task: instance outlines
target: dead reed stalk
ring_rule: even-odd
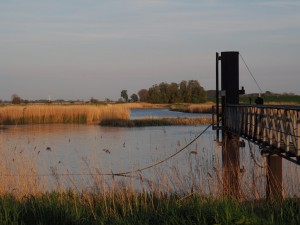
[[[0,107],[0,124],[4,124],[8,125],[13,124],[36,124],[59,123],[78,123],[89,124],[98,123],[105,119],[129,119],[130,115],[129,109],[123,105],[115,105],[109,104],[107,105],[42,105],[8,106]]]

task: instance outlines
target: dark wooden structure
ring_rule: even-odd
[[[282,157],[300,165],[300,107],[280,106],[248,105],[239,105],[239,95],[244,93],[244,90],[239,90],[239,52],[222,52],[220,56],[216,52],[216,102],[215,113],[216,117],[214,120],[218,123],[214,127],[217,131],[217,139],[219,142],[219,130],[222,130],[222,166],[223,192],[224,196],[239,197],[240,191],[240,181],[239,177],[240,167],[239,151],[240,143],[240,138],[244,138],[254,143],[259,146],[263,154],[267,156],[267,188],[266,193],[268,198],[273,199],[281,198],[282,194]],[[221,61],[221,89],[219,92],[219,61]],[[219,107],[219,93],[221,96],[221,111]],[[221,118],[222,126],[218,125]]]

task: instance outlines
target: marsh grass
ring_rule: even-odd
[[[218,224],[254,224],[281,224],[298,225],[300,221],[299,208],[299,200],[295,199],[288,199],[276,204],[271,204],[267,202],[240,202],[230,199],[215,199],[207,197],[195,196],[180,202],[181,197],[177,195],[166,196],[159,194],[153,194],[145,192],[137,194],[124,190],[108,197],[97,194],[90,194],[88,195],[75,193],[70,191],[61,193],[57,192],[47,193],[37,197],[29,196],[23,199],[19,200],[11,196],[2,196],[0,199],[0,206],[1,224],[201,224],[205,225]]]
[[[167,126],[188,125],[198,125],[209,124],[213,121],[212,120],[211,118],[207,118],[203,117],[205,118],[158,118],[160,119],[148,118],[141,119],[127,120],[105,119],[100,122],[100,125],[105,126],[129,127],[135,127],[156,126]]]
[[[170,109],[174,111],[177,111],[191,113],[211,113],[212,111],[212,106],[215,104],[211,102],[206,102],[208,103],[196,104],[175,104],[170,106]]]
[[[130,115],[129,109],[123,105],[58,105],[34,105],[6,106],[0,107],[0,124],[4,125],[23,124],[41,124],[64,123],[92,124],[98,123],[104,119],[129,119]]]

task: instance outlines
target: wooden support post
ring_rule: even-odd
[[[222,168],[223,190],[223,195],[228,197],[239,198],[240,194],[240,181],[239,177],[240,172],[239,141],[239,137],[228,132],[223,132],[222,135]]]
[[[216,129],[216,139],[218,143],[219,141],[219,129],[220,123],[219,125],[220,120],[219,115],[220,114],[219,109],[219,53],[216,53],[216,94],[215,92],[216,96],[216,117],[217,115],[216,122],[217,120]]]
[[[224,116],[225,108],[226,104],[239,104],[239,52],[221,52],[221,88],[224,95],[222,95],[222,111],[223,115],[222,122],[223,126],[222,133],[222,169],[223,191],[223,196],[238,198],[240,194],[240,183],[239,174],[240,170],[239,153],[239,136],[234,135],[226,129],[226,119]]]
[[[282,197],[282,159],[280,156],[276,155],[269,155],[267,158],[267,187],[266,194],[268,199],[272,201],[275,200],[281,199]]]

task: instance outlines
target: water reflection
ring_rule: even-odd
[[[43,175],[39,179],[45,190],[60,187],[67,188],[74,187],[78,189],[99,187],[99,183],[107,185],[110,189],[111,182],[123,178],[97,176],[103,173],[116,173],[129,171],[145,167],[161,160],[180,150],[198,135],[207,126],[177,126],[130,128],[104,127],[87,125],[26,125],[22,126],[12,126],[5,130],[0,131],[0,145],[2,158],[1,169],[1,182],[6,183],[8,175]],[[222,189],[221,179],[222,175],[221,168],[221,149],[214,143],[214,132],[210,129],[196,141],[175,157],[160,165],[151,169],[134,173],[131,179],[124,178],[136,189],[158,188],[162,191],[197,191],[201,193],[216,195],[221,193]],[[262,198],[265,194],[265,167],[264,160],[260,155],[258,149],[253,148],[251,155],[247,144],[245,149],[241,149],[241,166],[245,171],[241,173],[242,185],[246,196],[250,194]],[[291,195],[300,193],[299,180],[299,168],[284,160],[284,177],[285,193]]]

